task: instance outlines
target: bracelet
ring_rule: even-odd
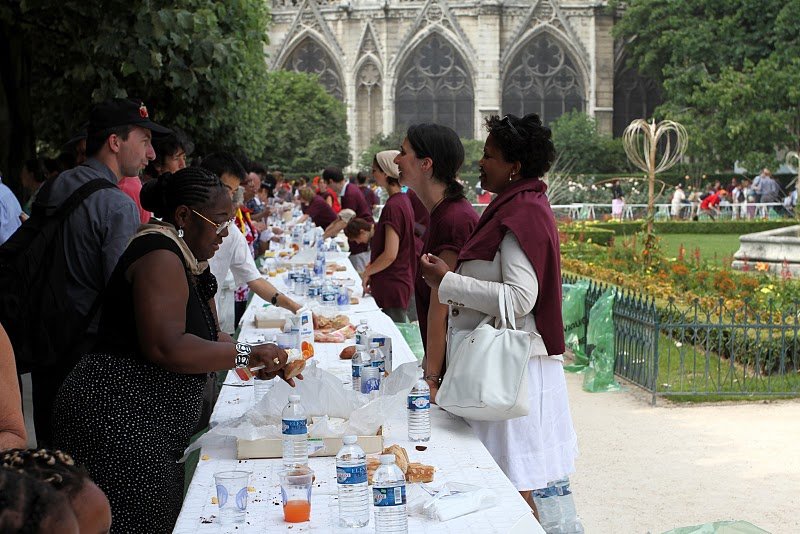
[[[434,382],[437,386],[442,383],[441,382],[441,376],[439,375],[425,375],[424,378],[425,381],[430,381]]]
[[[236,343],[235,347],[237,352],[235,363],[236,367],[246,367],[249,365],[250,355],[252,348],[250,345],[243,343]]]

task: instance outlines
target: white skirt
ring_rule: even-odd
[[[527,416],[503,421],[484,421],[466,420],[503,471],[520,492],[546,487],[548,482],[559,480],[574,472],[574,461],[578,454],[577,437],[574,431],[570,412],[566,385],[562,362],[546,357],[532,357],[528,365],[530,411]]]

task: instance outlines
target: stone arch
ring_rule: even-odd
[[[502,113],[521,116],[530,113],[537,113],[546,125],[565,113],[572,110],[585,111],[587,106],[587,90],[588,86],[586,72],[580,57],[564,38],[552,29],[542,29],[532,33],[517,46],[509,55],[509,59],[504,70],[502,89]]]
[[[420,37],[403,58],[396,63],[399,67],[396,72],[394,92],[395,96],[395,128],[401,131],[411,124],[422,122],[436,122],[453,128],[461,137],[470,138],[474,137],[474,90],[473,75],[463,51],[441,31],[430,31],[425,35]]]
[[[358,152],[369,146],[369,141],[383,130],[383,115],[382,111],[383,101],[383,78],[379,63],[375,57],[370,54],[363,57],[357,64],[355,70],[355,102],[356,134],[355,145]]]
[[[320,82],[327,92],[339,100],[344,102],[344,86],[341,68],[328,47],[319,39],[308,32],[297,37],[280,64],[282,69],[319,75]]]

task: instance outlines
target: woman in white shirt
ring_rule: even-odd
[[[577,438],[573,429],[563,368],[564,337],[561,310],[560,250],[555,220],[545,193],[547,187],[541,178],[553,162],[555,155],[550,130],[543,126],[537,115],[531,114],[521,118],[492,116],[485,121],[489,133],[479,165],[481,170],[481,187],[497,195],[484,212],[474,232],[459,253],[456,271],[451,273],[442,260],[432,255],[422,255],[421,268],[426,283],[437,290],[440,303],[449,305],[448,351],[452,351],[453,333],[459,330],[472,330],[487,316],[497,317],[499,313],[499,292],[503,290],[514,311],[517,329],[533,333],[528,370],[529,415],[502,421],[467,421],[501,468],[533,508],[529,493],[572,474],[577,453]]]

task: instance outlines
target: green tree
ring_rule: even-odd
[[[738,160],[753,168],[774,163],[776,150],[798,147],[797,88],[800,84],[800,70],[795,59],[800,51],[796,21],[800,15],[800,0],[685,0],[678,2],[667,0],[631,0],[627,5],[614,31],[616,36],[624,40],[629,64],[663,83],[665,103],[656,114],[684,123],[690,135],[689,157],[720,169],[728,169]]]
[[[563,115],[554,121],[551,126],[554,144],[562,162],[573,173],[611,173],[627,169],[626,158],[620,140],[598,132],[594,118],[580,111],[572,111]]]
[[[284,142],[275,135],[288,130],[303,131],[290,138],[297,156],[293,161],[283,151],[279,165],[317,166],[322,163],[321,153],[332,157],[325,163],[346,164],[347,144],[342,104],[333,104],[310,79],[268,75],[264,50],[269,22],[268,3],[261,0],[232,0],[224,2],[209,0],[107,0],[103,2],[28,0],[0,3],[0,49],[3,53],[0,92],[0,116],[0,169],[15,177],[24,159],[33,156],[36,146],[56,151],[85,121],[92,103],[111,97],[142,98],[156,121],[185,130],[196,144],[198,153],[222,148],[255,159]]]
[[[270,167],[292,172],[317,172],[327,166],[345,167],[350,164],[349,139],[346,128],[346,110],[344,104],[328,94],[314,75],[284,71],[269,72],[262,94],[265,102],[265,122],[268,126],[263,158]]]
[[[405,131],[396,131],[386,135],[378,134],[371,140],[369,145],[361,154],[358,162],[359,168],[363,170],[371,168],[372,162],[375,155],[379,152],[386,150],[399,150],[401,144],[405,136]]]

